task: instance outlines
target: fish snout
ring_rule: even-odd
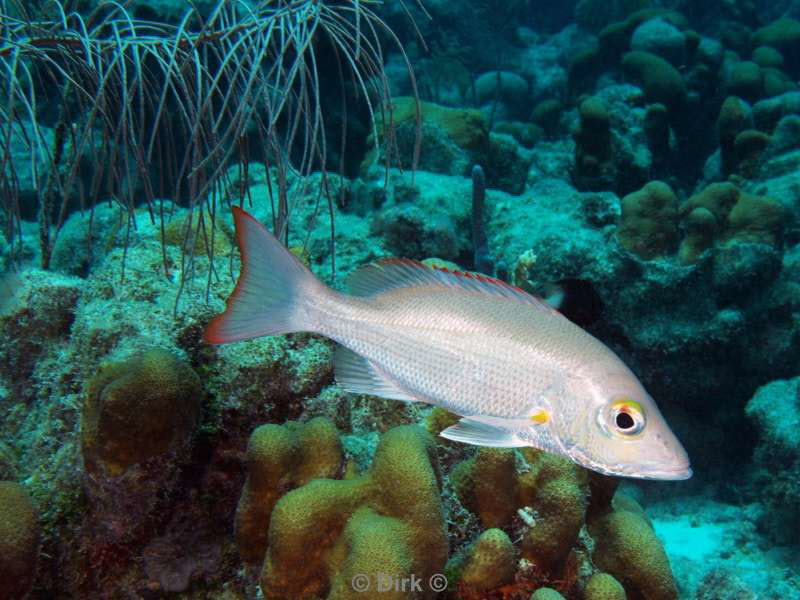
[[[688,455],[679,441],[670,431],[665,435],[656,433],[651,447],[653,452],[641,463],[644,472],[642,476],[653,479],[674,480],[684,480],[690,478],[693,473]]]

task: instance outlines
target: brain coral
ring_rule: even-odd
[[[9,600],[26,598],[33,584],[36,571],[40,532],[36,513],[28,495],[22,486],[14,482],[0,480],[0,597]]]
[[[95,471],[102,467],[109,475],[119,475],[128,467],[163,453],[188,438],[197,419],[202,398],[202,389],[199,379],[191,367],[172,353],[162,349],[152,349],[135,355],[123,362],[102,367],[90,381],[81,416],[81,438],[83,455],[88,470]]]
[[[392,600],[410,597],[408,589],[384,589],[388,582],[381,579],[381,574],[391,574],[395,579],[417,577],[423,582],[421,591],[413,597],[432,598],[437,594],[426,585],[430,577],[443,569],[448,553],[448,545],[440,496],[440,480],[434,440],[428,433],[416,426],[399,426],[382,435],[370,470],[363,475],[342,480],[315,479],[283,495],[276,503],[270,517],[267,549],[261,574],[261,588],[266,598],[296,599],[321,596],[339,599],[378,597]]]

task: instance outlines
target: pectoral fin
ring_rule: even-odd
[[[516,436],[514,430],[496,426],[498,422],[515,423],[515,420],[506,420],[489,417],[461,418],[458,423],[443,430],[440,435],[445,438],[453,441],[480,446],[497,447],[520,447],[528,445]],[[491,419],[491,424],[486,422]]]

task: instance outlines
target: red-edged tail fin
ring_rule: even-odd
[[[239,207],[233,206],[237,242],[240,250],[242,264],[239,279],[223,313],[215,316],[205,330],[203,338],[206,343],[220,344],[263,336],[310,330],[310,325],[303,307],[323,286],[306,267],[254,218]]]

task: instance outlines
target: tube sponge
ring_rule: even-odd
[[[40,531],[35,510],[24,488],[15,482],[1,480],[0,485],[0,599],[16,600],[26,598],[34,582],[38,555]]]
[[[198,377],[189,365],[170,352],[162,349],[152,349],[135,355],[123,362],[102,367],[90,381],[81,416],[81,435],[82,451],[87,470],[94,473],[100,469],[112,476],[119,475],[129,467],[164,453],[189,437],[197,419],[202,398],[202,388]]]

